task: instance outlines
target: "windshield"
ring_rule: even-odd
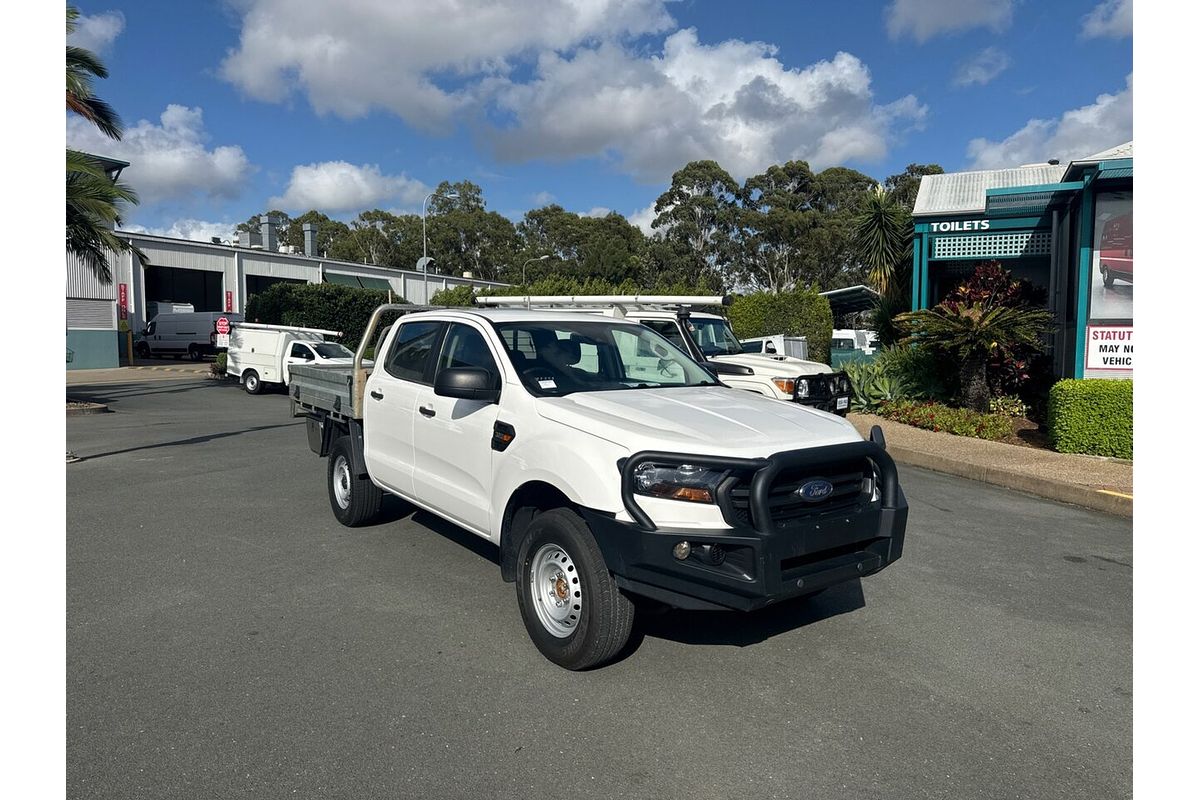
[[[337,343],[329,342],[311,343],[312,347],[321,358],[352,358],[354,353],[342,345]]]
[[[525,386],[536,396],[560,396],[574,392],[688,386],[717,385],[713,377],[683,352],[657,333],[644,326],[604,321],[564,321],[499,322],[496,327],[512,362]]]
[[[707,356],[736,355],[744,353],[744,349],[731,330],[727,321],[723,319],[700,318],[690,317],[687,321],[691,335],[702,352]]]

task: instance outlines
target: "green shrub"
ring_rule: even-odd
[[[812,289],[772,294],[763,292],[737,297],[729,309],[729,320],[735,334],[740,339],[775,335],[806,336],[810,360],[829,364],[833,324],[832,314],[828,300]]]
[[[471,285],[461,285],[434,292],[429,304],[436,306],[473,306],[475,293]]]
[[[910,387],[903,378],[890,373],[884,364],[877,360],[873,361],[852,360],[841,364],[850,381],[853,393],[851,404],[853,410],[863,412],[875,412],[881,404],[909,396]]]
[[[938,403],[901,400],[882,404],[877,412],[879,416],[927,430],[996,441],[1011,437],[1014,431],[1012,418],[1001,414],[982,414],[968,409],[952,408]]]
[[[245,315],[247,321],[271,324],[291,325],[341,331],[344,335],[337,340],[351,349],[356,349],[372,314],[377,307],[388,302],[388,292],[356,288],[337,284],[311,284],[277,283],[262,292],[251,296],[248,300]],[[393,298],[392,302],[406,303],[402,298]]]
[[[227,371],[227,353],[222,352],[217,354],[215,361],[210,366],[210,373],[213,375],[222,377],[226,375]]]
[[[1057,382],[1050,390],[1047,413],[1047,425],[1051,445],[1060,452],[1080,453],[1129,459],[1133,459],[1133,386],[1130,380],[1085,379],[1079,380],[1069,379]]]
[[[1015,418],[1028,416],[1028,407],[1020,397],[1008,395],[992,398],[989,403],[989,410],[993,413],[1001,414]]]
[[[906,398],[945,402],[952,398],[957,388],[957,367],[952,360],[938,357],[931,349],[912,345],[898,345],[879,349],[875,360],[887,374],[904,383],[906,387]]]

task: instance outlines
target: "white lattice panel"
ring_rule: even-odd
[[[1048,256],[1050,252],[1051,237],[1049,232],[1018,231],[1007,233],[999,233],[984,235],[939,237],[935,239],[933,258],[938,259],[1009,258],[1033,256]]]

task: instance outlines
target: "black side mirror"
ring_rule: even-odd
[[[444,368],[437,375],[434,388],[436,395],[440,396],[494,403],[498,401],[500,394],[497,376],[489,370],[477,367]]]

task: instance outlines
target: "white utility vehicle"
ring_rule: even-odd
[[[755,354],[784,355],[803,360],[808,360],[807,337],[795,336],[773,335],[775,336],[757,337],[739,340],[745,354]]]
[[[135,352],[141,358],[170,355],[178,359],[186,355],[197,362],[207,355],[214,355],[218,353],[216,325],[218,318],[225,317],[232,323],[240,322],[243,318],[242,314],[217,312],[158,313],[150,320],[134,346]]]
[[[292,366],[307,364],[330,364],[351,365],[354,353],[339,343],[325,341],[325,336],[340,337],[340,332],[321,329],[239,322],[232,325],[227,352],[227,374],[238,377],[248,394],[258,394],[270,384],[289,385]]]
[[[722,383],[777,399],[817,408],[844,416],[848,413],[852,386],[844,372],[834,372],[828,365],[780,353],[747,353],[732,331],[727,320],[718,314],[692,311],[693,307],[729,305],[731,298],[720,296],[628,296],[571,296],[477,297],[475,301],[479,306],[513,308],[559,308],[593,312],[640,323],[658,332],[719,375]]]
[[[878,572],[901,556],[908,507],[878,427],[865,442],[848,421],[830,414],[722,386],[711,372],[654,330],[628,320],[558,310],[436,309],[386,304],[375,311],[351,366],[295,366],[290,393],[294,409],[306,415],[309,446],[328,461],[326,480],[333,515],[345,526],[365,525],[377,517],[383,493],[394,494],[498,545],[502,579],[516,582],[519,608],[530,638],[547,658],[568,669],[583,669],[613,659],[630,636],[636,594],[681,608],[752,610]],[[404,315],[382,335],[373,366],[362,359],[384,313]],[[433,606],[445,602],[434,564],[428,589]]]

